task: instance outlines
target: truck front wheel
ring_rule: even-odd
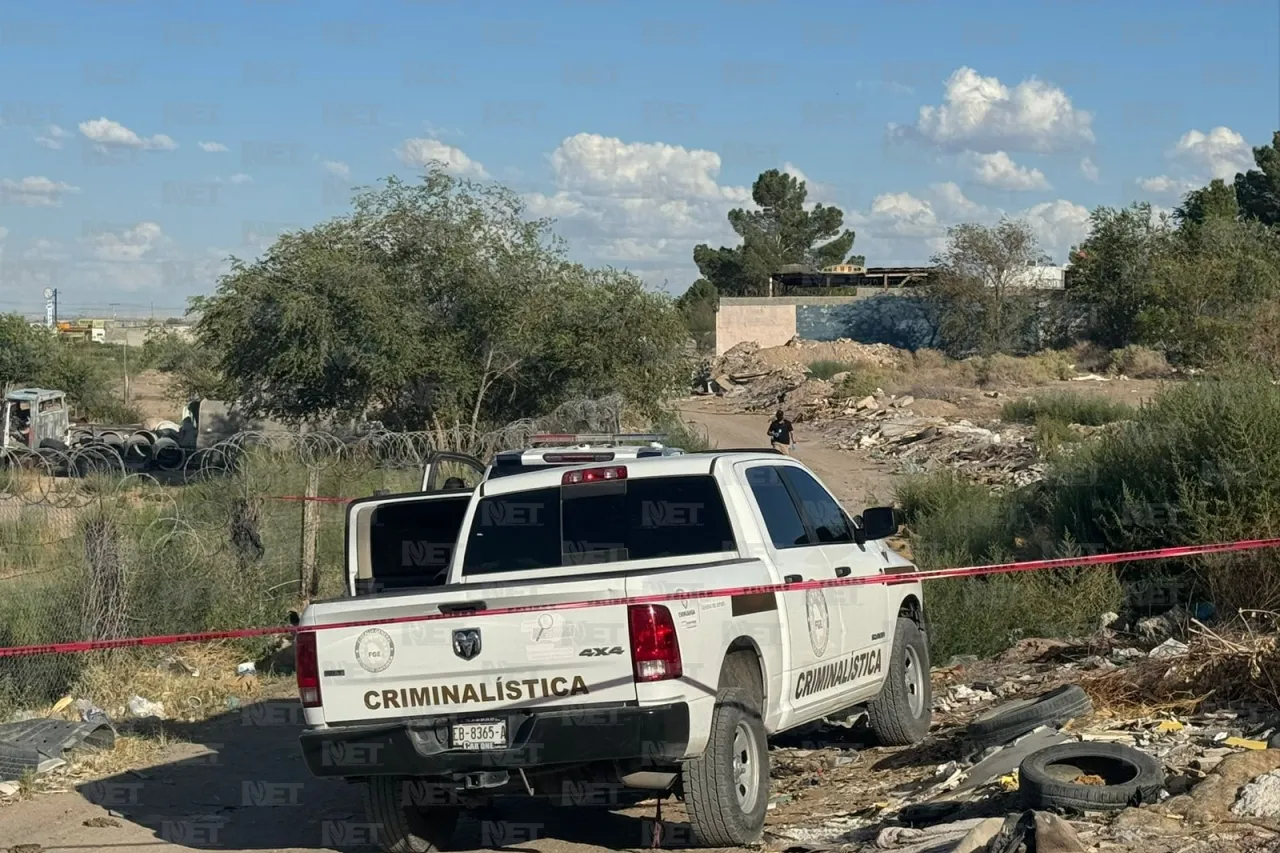
[[[707,847],[735,847],[755,844],[762,836],[769,795],[769,765],[766,735],[758,703],[749,691],[739,686],[720,689],[713,714],[710,736],[703,755],[685,762],[683,769],[684,797],[692,828],[699,842]]]
[[[903,616],[898,618],[888,672],[879,696],[868,705],[869,726],[881,746],[908,746],[922,741],[929,733],[932,716],[932,702],[929,657],[927,638],[913,619]]]
[[[415,788],[411,779],[403,777],[376,776],[369,778],[366,791],[366,809],[369,821],[377,827],[378,845],[387,853],[434,853],[446,847],[453,837],[461,811],[459,806],[422,804],[412,795]]]

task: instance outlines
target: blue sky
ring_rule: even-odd
[[[1168,209],[1186,188],[1235,171],[1280,127],[1280,3],[1260,0],[945,2],[938,0],[691,0],[687,2],[371,0],[363,4],[292,0],[232,0],[204,4],[143,0],[86,0],[27,5],[8,0],[0,5],[0,71],[9,83],[0,105],[0,310],[42,311],[44,286],[58,286],[63,313],[173,314],[191,294],[211,291],[227,256],[253,257],[283,228],[307,226],[344,211],[350,188],[391,174],[412,177],[426,158],[444,159],[459,174],[501,180],[527,197],[532,213],[554,215],[579,260],[633,269],[655,286],[679,292],[697,276],[689,255],[696,242],[730,243],[726,211],[748,202],[750,182],[765,168],[786,168],[808,179],[811,198],[842,206],[870,265],[925,262],[954,222],[1024,215],[1058,260],[1083,233],[1088,209],[1143,199]]]

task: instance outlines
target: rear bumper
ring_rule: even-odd
[[[332,727],[305,731],[300,737],[303,756],[312,774],[319,777],[354,777],[376,775],[438,776],[593,763],[600,761],[637,759],[647,764],[662,765],[678,762],[685,755],[689,739],[689,708],[684,702],[657,706],[511,711],[484,716],[462,715],[419,718],[369,725]],[[450,748],[451,724],[472,719],[506,719],[510,747],[479,751]]]

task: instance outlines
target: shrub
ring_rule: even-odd
[[[854,370],[857,366],[834,360],[819,360],[808,365],[809,375],[813,378],[825,380],[830,380],[837,374]]]
[[[850,371],[835,387],[835,396],[849,398],[862,398],[874,394],[876,390],[883,390],[886,383],[884,374],[877,370],[865,368],[860,368]]]
[[[702,428],[683,419],[678,412],[665,409],[653,423],[653,430],[668,435],[667,442],[669,446],[680,448],[690,452],[696,452],[712,449],[712,445],[706,432]]]
[[[988,655],[1003,649],[1023,635],[1058,636],[1079,632],[1093,625],[1100,614],[1118,607],[1122,596],[1114,573],[1106,569],[1084,569],[928,582],[925,602],[930,615],[932,652],[938,662],[959,654]],[[1020,535],[1030,524],[1030,491],[995,496],[987,487],[964,480],[951,471],[909,479],[897,490],[896,497],[906,517],[916,561],[924,570],[996,563],[1042,555],[1046,546]],[[1065,538],[1047,548],[1052,556],[1069,556],[1077,551]]]
[[[1047,512],[1041,522],[1050,529],[1071,531],[1077,538],[1113,550],[1271,537],[1280,529],[1280,391],[1262,376],[1179,384],[1162,390],[1150,404],[1141,409],[1133,423],[1088,445],[1051,469],[1041,487]],[[1201,558],[1181,565],[1183,572],[1192,571],[1207,583],[1219,613],[1240,608],[1280,610],[1280,564],[1271,550]]]
[[[985,386],[1017,386],[1038,385],[1068,379],[1074,374],[1071,360],[1067,354],[1057,351],[1046,351],[1022,358],[1001,354],[975,359],[976,377],[978,384]]]
[[[934,370],[945,369],[953,363],[943,352],[934,349],[922,348],[912,353],[912,366],[919,370]]]
[[[1132,345],[1112,351],[1109,366],[1112,372],[1138,379],[1153,378],[1161,378],[1171,374],[1171,368],[1162,352],[1139,345]]]
[[[1131,418],[1135,415],[1135,409],[1123,403],[1096,396],[1089,396],[1065,392],[1039,394],[1029,398],[1022,398],[1008,402],[1002,408],[1002,417],[1005,421],[1024,423],[1036,423],[1044,419],[1051,419],[1064,424],[1077,424],[1087,426],[1099,426]]]

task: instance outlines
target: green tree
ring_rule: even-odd
[[[671,298],[648,292],[634,275],[613,270],[591,270],[569,262],[548,221],[527,219],[521,198],[504,187],[456,179],[436,164],[416,184],[389,178],[379,187],[359,191],[352,214],[280,238],[262,258],[249,264],[236,258],[213,296],[193,303],[198,341],[212,354],[230,392],[254,413],[287,420],[372,414],[396,429],[482,428],[543,413],[566,400],[617,389],[639,405],[653,407],[688,379],[683,356],[684,326]]]
[[[1221,179],[1214,179],[1205,187],[1190,191],[1184,198],[1182,205],[1175,209],[1173,217],[1180,227],[1185,227],[1199,225],[1210,219],[1235,220],[1241,215],[1234,185],[1228,185]]]
[[[1271,314],[1280,295],[1280,243],[1266,226],[1258,222],[1209,219],[1190,237],[1179,234],[1163,242],[1150,267],[1151,305],[1142,312],[1139,325],[1141,342],[1163,349],[1174,362],[1207,366],[1241,360],[1256,361],[1256,356],[1272,353],[1265,361],[1275,362],[1276,342],[1258,340],[1257,316]]]
[[[993,227],[968,222],[949,228],[946,247],[931,259],[935,270],[930,284],[942,306],[939,335],[946,349],[956,355],[975,350],[983,354],[1019,350],[1025,345],[1028,326],[1034,317],[1033,288],[1026,276],[1027,267],[1049,262],[1028,223],[1006,218]]]
[[[1091,319],[1088,335],[1094,340],[1113,350],[1134,343],[1138,339],[1141,314],[1152,304],[1152,267],[1159,253],[1165,250],[1169,233],[1166,223],[1154,219],[1150,203],[1135,203],[1125,208],[1100,207],[1092,211],[1090,232],[1086,239],[1071,252],[1073,297],[1087,308]]]
[[[787,263],[820,267],[843,263],[855,243],[855,232],[843,229],[844,213],[837,207],[818,204],[806,211],[807,184],[791,175],[772,169],[761,174],[753,184],[752,197],[759,210],[734,209],[728,213],[729,224],[742,240],[742,246],[713,249],[703,243],[694,248],[694,260],[702,276],[723,296],[752,296],[766,293],[770,275]]]
[[[38,384],[47,374],[54,360],[56,342],[52,334],[45,329],[33,328],[25,318],[17,314],[0,314],[0,390],[12,385]]]
[[[1235,176],[1234,186],[1240,209],[1245,217],[1260,222],[1269,227],[1280,225],[1280,131],[1275,131],[1270,146],[1253,147],[1253,155],[1257,168]]]
[[[694,338],[700,349],[710,349],[714,347],[715,321],[719,295],[714,285],[706,278],[699,278],[676,301],[676,306],[685,321],[690,333]]]

